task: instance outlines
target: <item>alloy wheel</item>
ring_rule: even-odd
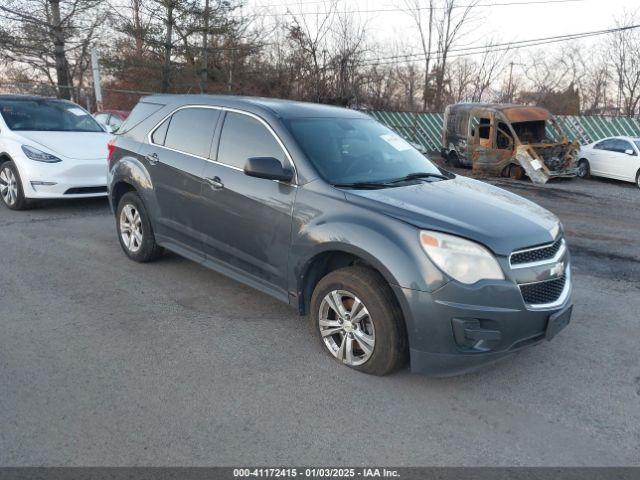
[[[127,249],[132,253],[136,253],[141,248],[143,239],[142,221],[138,210],[133,204],[126,204],[122,209],[120,216],[120,232],[122,240]]]
[[[0,172],[0,195],[5,203],[10,206],[14,206],[17,201],[18,197],[18,186],[16,177],[12,169],[5,167]]]
[[[352,293],[344,290],[333,290],[327,294],[321,302],[319,316],[319,328],[324,343],[333,356],[345,364],[352,366],[359,366],[368,361],[374,351],[375,343],[375,330],[373,322],[367,309],[360,299]]]

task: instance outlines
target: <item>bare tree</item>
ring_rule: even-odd
[[[635,14],[626,13],[616,21],[617,27],[621,29],[611,34],[609,43],[612,61],[616,73],[618,84],[618,107],[622,109],[623,115],[632,116],[637,113],[640,100],[640,32],[636,29],[628,28],[636,22]]]
[[[414,22],[419,35],[422,52],[424,59],[424,69],[423,74],[424,76],[422,98],[423,96],[422,109],[425,112],[432,97],[430,83],[432,53],[435,0],[428,0],[428,7],[423,7],[424,3],[420,0],[404,0],[404,9],[410,16]]]
[[[460,3],[460,0],[444,0],[442,6],[440,15],[436,23],[436,27],[438,35],[438,54],[436,72],[435,71],[436,80],[434,100],[433,106],[436,111],[442,111],[443,107],[443,99],[445,83],[447,63],[452,49],[463,33],[464,29],[472,19],[471,15],[474,7],[478,4],[479,0],[463,0],[464,5]]]
[[[74,75],[77,80],[82,79],[88,66],[88,50],[98,26],[104,21],[105,15],[99,4],[99,0],[5,0],[0,6],[0,45],[4,51],[6,61],[26,64],[38,70],[48,81],[57,86],[58,94],[61,98],[70,99],[78,95],[74,90]],[[73,56],[73,66],[69,60],[69,55]]]

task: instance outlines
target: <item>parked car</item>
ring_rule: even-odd
[[[578,175],[583,178],[590,176],[606,177],[635,183],[640,189],[640,137],[626,137],[622,136],[602,139],[582,147],[579,152]]]
[[[102,196],[107,194],[106,180],[107,174],[106,161],[109,136],[85,109],[70,101],[32,96],[0,95],[0,196],[8,208],[19,210],[25,208],[32,199],[72,198]]]
[[[105,130],[111,133],[115,133],[121,126],[128,117],[130,112],[125,110],[106,110],[94,113],[94,117],[99,123],[105,127]]]
[[[480,173],[522,179],[526,173],[534,183],[545,184],[550,178],[561,177],[573,177],[577,176],[576,156],[578,144],[569,140],[551,113],[544,108],[509,104],[479,103],[462,103],[447,106],[444,116],[442,156],[454,167],[471,166]]]
[[[398,135],[363,113],[334,107],[269,99],[197,95],[166,95],[143,98],[110,146],[108,191],[121,247],[130,259],[141,262],[157,259],[166,248],[286,302],[311,319],[312,326],[326,351],[340,362],[365,373],[386,374],[402,366],[409,356],[412,371],[437,375],[461,373],[551,337],[568,324],[572,310],[569,256],[560,222],[553,214],[527,200],[485,183],[449,173],[437,167]]]

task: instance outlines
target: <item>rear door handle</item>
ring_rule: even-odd
[[[145,157],[145,158],[151,165],[155,165],[159,162],[159,158],[157,154],[158,153],[153,152],[155,153],[147,154]]]
[[[217,190],[224,188],[224,185],[219,177],[215,176],[216,177],[208,178],[210,177],[205,178],[205,179],[212,189]]]

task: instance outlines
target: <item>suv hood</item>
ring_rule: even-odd
[[[423,229],[430,229],[458,235],[483,244],[498,255],[507,255],[516,250],[553,241],[552,231],[558,223],[558,218],[549,211],[526,199],[494,186],[468,178],[458,176],[451,180],[432,182],[421,182],[414,185],[373,190],[350,190],[345,192],[348,201],[375,210]]]
[[[82,159],[86,160],[101,159],[106,159],[107,155],[107,145],[110,135],[105,132],[64,132],[58,131],[54,132],[44,131],[21,131],[16,133],[21,137],[28,140],[36,147],[40,146],[45,148],[54,155],[58,155],[72,159]]]

